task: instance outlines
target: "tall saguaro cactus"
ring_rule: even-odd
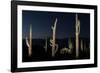
[[[57,52],[58,48],[58,44],[56,44],[56,39],[55,41],[56,35],[56,30],[57,18],[56,19],[54,24],[55,25],[51,27],[53,32],[52,39],[50,39],[50,45],[52,48],[52,57],[54,57],[56,52]]]
[[[78,15],[76,13],[76,58],[80,57],[79,56],[79,40],[80,28],[80,20],[78,19]]]
[[[31,56],[32,54],[32,25],[30,25],[29,38],[29,40],[26,36],[26,44],[28,48],[28,55]]]

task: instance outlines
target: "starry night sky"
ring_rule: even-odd
[[[47,37],[51,37],[52,35],[52,31],[51,26],[53,26],[56,18],[58,19],[56,30],[56,38],[62,38],[75,37],[75,17],[76,13],[72,13],[56,12],[51,12],[37,11],[33,11],[23,10],[22,13],[22,34],[24,39],[27,35],[28,38],[29,34],[29,28],[31,23],[32,27],[32,38],[35,39],[43,39]],[[81,13],[77,13],[78,15],[78,17],[80,21],[80,37],[85,38],[90,38],[90,14]]]

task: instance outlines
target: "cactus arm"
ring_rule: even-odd
[[[55,53],[58,51],[58,44],[56,44]]]
[[[53,31],[53,26],[51,28]]]
[[[26,36],[26,45],[29,47],[30,46],[28,40]]]
[[[80,20],[78,20],[78,33],[80,33]]]
[[[32,54],[32,26],[30,25],[29,37],[29,41],[26,36],[26,44],[28,48],[28,55],[31,56]]]
[[[57,21],[57,17],[54,24],[54,28],[56,28]]]
[[[52,46],[52,44],[49,45]]]
[[[50,43],[53,43],[53,41],[54,40],[50,39]]]

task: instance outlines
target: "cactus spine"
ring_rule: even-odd
[[[32,54],[32,25],[30,25],[29,37],[29,41],[27,37],[26,38],[26,44],[28,48],[28,55],[31,56]]]
[[[57,45],[55,40],[56,36],[56,30],[57,18],[56,19],[54,24],[55,25],[51,27],[53,32],[52,39],[50,39],[50,45],[52,48],[52,57],[54,57],[56,52],[57,52],[58,48],[58,43]]]
[[[80,20],[78,19],[78,15],[76,13],[76,58],[80,57],[79,56],[79,40],[80,28]]]

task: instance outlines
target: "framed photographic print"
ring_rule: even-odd
[[[30,71],[49,70],[63,69],[82,68],[93,67],[97,67],[97,6],[93,5],[86,5],[70,4],[50,3],[41,2],[21,1],[11,1],[11,71],[13,72]]]

